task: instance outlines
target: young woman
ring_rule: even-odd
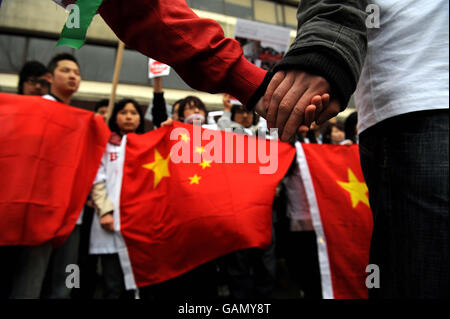
[[[90,242],[89,253],[95,255],[99,255],[101,263],[104,282],[103,289],[103,295],[105,299],[117,299],[121,298],[132,297],[131,293],[126,293],[123,277],[123,274],[118,254],[118,250],[115,237],[119,235],[114,230],[114,222],[118,217],[115,213],[115,209],[118,205],[121,184],[120,184],[118,172],[120,168],[121,157],[124,155],[120,145],[123,136],[129,133],[144,133],[144,120],[142,112],[137,102],[131,99],[123,99],[116,104],[109,122],[109,126],[112,132],[112,134],[103,157],[93,186],[92,195],[96,208],[97,214],[95,214],[92,224]]]

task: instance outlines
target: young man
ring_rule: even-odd
[[[72,96],[78,89],[81,81],[80,69],[77,61],[73,55],[65,53],[62,53],[57,55],[49,62],[47,79],[51,86],[50,93],[44,96],[44,98],[61,102],[65,104],[70,104]]]
[[[62,299],[66,299],[70,298],[71,289],[65,285],[67,275],[66,270],[67,265],[72,264],[77,264],[80,238],[80,231],[83,213],[81,213],[74,230],[68,238],[60,247],[53,249],[50,258],[41,293],[41,298]],[[78,62],[72,54],[62,53],[53,57],[49,63],[48,68],[49,71],[48,80],[50,84],[50,93],[43,98],[57,101],[69,105],[73,94],[78,90],[81,80],[81,76]]]
[[[33,246],[23,247],[19,254],[16,269],[12,277],[12,289],[10,294],[10,298],[17,299],[36,299],[42,297],[46,298],[65,299],[69,298],[71,290],[65,286],[65,281],[67,276],[66,269],[67,265],[77,263],[78,253],[80,227],[82,215],[81,213],[76,226],[72,233],[63,245],[54,250],[49,242],[39,246]],[[70,54],[62,53],[53,57],[48,66],[47,80],[50,84],[50,92],[42,97],[44,98],[60,102],[65,104],[69,104],[73,94],[77,91],[81,80],[80,72],[78,63],[74,57]]]
[[[41,63],[37,61],[30,61],[25,63],[21,70],[19,74],[18,94],[29,95],[36,95],[43,96],[49,92],[49,83],[47,77],[48,72],[46,67]]]

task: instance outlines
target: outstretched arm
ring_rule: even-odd
[[[300,125],[306,123],[305,110],[312,103],[315,95],[329,94],[329,100],[325,102],[315,110],[314,121],[321,123],[334,116],[345,108],[351,95],[356,87],[365,58],[367,45],[365,21],[366,17],[365,8],[367,4],[365,0],[348,0],[344,2],[335,0],[302,0],[298,10],[298,30],[296,39],[286,55],[273,71],[274,75],[269,84],[264,97],[264,107],[267,114],[268,125],[279,129],[282,140],[287,140],[295,133]]]
[[[235,39],[225,38],[222,28],[216,21],[209,19],[201,19],[189,8],[184,0],[105,0],[99,10],[102,17],[120,39],[130,47],[146,55],[173,67],[186,83],[195,89],[212,93],[226,92],[236,97],[245,105],[250,101],[253,95],[264,79],[266,72],[247,61],[243,55],[240,45]]]

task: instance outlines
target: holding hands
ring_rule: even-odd
[[[270,82],[264,96],[256,106],[257,113],[266,118],[269,128],[278,128],[280,138],[283,142],[288,140],[299,131],[307,131],[314,120],[318,125],[337,115],[340,110],[340,102],[336,99],[330,100],[330,85],[323,77],[296,70],[280,71],[276,73]]]

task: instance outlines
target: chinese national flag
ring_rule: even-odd
[[[322,290],[324,298],[367,298],[368,292],[366,285],[366,268],[369,263],[369,252],[373,223],[368,197],[368,190],[363,177],[357,145],[349,146],[309,144],[302,144],[297,149],[300,169],[308,199],[312,218],[317,237],[322,281]]]
[[[208,261],[231,252],[252,247],[266,247],[271,243],[272,217],[272,205],[277,185],[286,173],[295,153],[295,148],[285,143],[261,139],[258,145],[257,138],[221,131],[206,130],[199,127],[174,122],[173,126],[162,128],[143,135],[128,134],[127,138],[120,208],[120,230],[126,246],[120,255],[128,288],[140,287],[168,280],[184,273]],[[257,155],[256,148],[267,155],[270,149],[278,167],[266,174],[261,174],[260,168],[271,165]],[[186,152],[190,163],[175,163],[178,155],[183,153],[182,148]],[[195,132],[214,135],[207,140],[201,140]],[[129,282],[130,276],[126,268],[128,261],[133,273],[133,282]],[[234,146],[230,145],[230,136],[237,137]],[[243,142],[243,154],[238,152],[239,142]],[[243,163],[235,163],[244,154]],[[231,158],[233,163],[222,163]],[[215,146],[213,152],[211,144],[213,139]],[[253,153],[257,160],[252,164]],[[233,156],[226,152],[232,149]],[[216,155],[215,160],[208,155]]]
[[[101,117],[95,117],[93,113],[39,97],[8,94],[0,94],[0,245],[39,245],[50,240],[56,245],[64,241],[74,228],[91,188],[110,134],[109,130]]]

